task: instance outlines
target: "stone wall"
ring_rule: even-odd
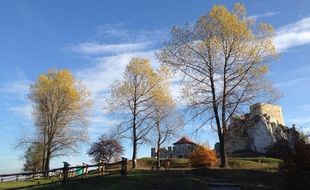
[[[174,149],[173,151],[172,147],[168,147],[168,150],[165,146],[164,148],[161,148],[160,151],[160,158],[173,158],[174,156]],[[156,157],[157,150],[155,148],[151,148],[151,157],[154,158]]]
[[[177,144],[179,145],[174,145],[174,157],[179,158],[188,158],[191,153],[192,153],[194,149],[194,145],[190,144]]]
[[[168,147],[168,149],[165,147],[160,149],[160,158],[188,158],[189,156],[194,150],[196,146],[192,144],[176,144],[178,145],[174,145],[172,149],[172,147]],[[151,148],[151,157],[154,158],[156,157],[156,152],[158,151],[154,148]]]

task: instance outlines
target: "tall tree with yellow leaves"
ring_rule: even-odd
[[[143,141],[147,140],[147,135],[154,126],[154,122],[152,122],[152,118],[154,111],[152,104],[153,93],[159,83],[159,78],[152,68],[150,63],[147,59],[141,58],[132,58],[129,64],[128,64],[124,73],[123,80],[119,81],[115,81],[112,87],[110,98],[107,101],[107,103],[109,112],[116,114],[122,121],[120,125],[118,130],[119,134],[124,134],[129,133],[132,141],[133,152],[132,157],[132,168],[137,168],[137,148],[138,144],[143,142]]]
[[[225,7],[221,5],[215,5],[208,14],[201,16],[196,23],[192,26],[188,24],[183,27],[173,27],[171,31],[171,39],[168,41],[157,55],[163,64],[169,67],[174,71],[182,76],[183,94],[183,98],[192,109],[195,118],[199,118],[203,125],[213,126],[214,122],[220,143],[221,167],[227,167],[227,159],[225,145],[225,139],[230,118],[235,114],[242,110],[242,107],[255,101],[270,98],[269,94],[273,89],[265,76],[268,70],[267,63],[278,57],[273,44],[273,29],[271,25],[263,23],[256,24],[254,19],[249,19],[246,15],[246,8],[241,4],[235,4],[234,8],[231,12]]]
[[[89,94],[85,87],[79,81],[75,80],[73,76],[69,70],[64,69],[62,70],[51,70],[44,74],[40,75],[35,83],[31,85],[30,90],[29,98],[32,102],[34,114],[37,135],[36,139],[26,140],[19,143],[25,143],[40,144],[42,151],[42,158],[43,166],[42,170],[47,171],[49,168],[51,158],[62,155],[66,155],[72,151],[76,151],[79,143],[87,140],[87,132],[86,132],[88,112],[91,105],[91,101],[89,97]]]
[[[166,67],[160,67],[157,71],[158,83],[156,87],[152,92],[152,98],[151,103],[155,113],[152,114],[152,118],[155,124],[154,128],[152,131],[150,139],[154,140],[156,147],[156,166],[158,170],[161,166],[160,163],[161,151],[160,151],[163,144],[170,138],[177,135],[175,134],[180,131],[184,126],[182,114],[177,110],[176,105],[172,97],[170,89],[170,73]]]

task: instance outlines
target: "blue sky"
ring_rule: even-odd
[[[12,150],[13,145],[21,134],[31,134],[34,128],[31,113],[31,105],[27,98],[29,86],[39,74],[45,72],[50,68],[67,68],[71,70],[77,79],[82,80],[90,90],[95,101],[91,119],[89,133],[92,141],[118,122],[106,116],[103,109],[104,101],[108,89],[113,80],[121,78],[124,67],[133,56],[143,56],[149,58],[154,66],[158,64],[154,57],[154,52],[159,49],[162,43],[168,36],[171,26],[195,22],[198,17],[208,11],[215,4],[222,4],[230,8],[236,2],[229,0],[225,1],[191,0],[122,1],[70,0],[62,1],[0,0],[0,97],[0,173],[14,172],[20,170],[22,166],[22,150]],[[262,21],[272,24],[276,30],[275,44],[281,55],[279,59],[271,63],[269,77],[282,92],[284,96],[278,102],[283,108],[284,115],[287,125],[295,123],[306,131],[310,131],[310,66],[309,62],[310,58],[310,2],[306,0],[291,1],[287,0],[268,0],[252,1],[235,1],[244,3],[248,11],[248,15]],[[52,161],[52,167],[61,166],[62,161],[68,161],[73,164],[91,161],[85,154],[89,144],[82,146],[79,154],[68,157],[58,158]],[[188,123],[183,133],[197,141],[202,142],[208,141],[212,146],[216,141],[216,134],[207,129],[201,131],[199,135],[192,135],[191,130],[192,125]],[[150,145],[143,145],[138,149],[140,157],[150,155]],[[125,156],[130,157],[131,153],[130,142],[122,142],[126,148]],[[176,88],[172,88],[173,93],[176,97],[178,93]]]

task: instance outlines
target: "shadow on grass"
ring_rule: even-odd
[[[247,169],[196,169],[198,170],[194,170],[190,171],[195,175],[200,176],[205,176],[212,179],[225,179],[225,180],[233,182],[237,184],[242,188],[240,189],[285,189],[287,184],[286,183],[285,176],[282,174],[278,172],[267,171]]]
[[[283,189],[296,190],[300,189],[304,190],[305,189],[309,189],[310,185],[310,172],[288,173],[283,173],[273,170],[265,170],[243,169],[197,169],[191,171],[194,175],[201,176],[205,176],[209,178],[220,179],[224,179],[235,183],[239,185],[243,189],[249,190],[264,189]]]
[[[91,189],[114,190],[122,189],[131,190],[131,189],[138,190],[142,190],[146,189],[153,190],[165,190],[163,189],[176,190],[190,189],[197,190],[206,189],[207,183],[205,179],[202,179],[198,176],[194,176],[193,174],[181,171],[131,171],[126,178],[120,175],[102,176],[96,176],[83,179],[79,179],[73,180],[63,186],[61,183],[56,183],[48,185],[35,186],[31,187],[26,187],[23,189],[38,189],[49,190],[60,189],[67,190],[71,189],[78,190],[82,189],[93,190]]]
[[[43,184],[37,183],[38,184],[29,185],[22,187],[18,187],[8,188],[8,190],[13,190],[26,189],[30,189],[38,187],[42,187],[46,186],[45,187],[59,183],[61,182],[59,181],[55,181],[51,182]]]
[[[67,190],[71,189],[78,190],[83,189],[90,190],[94,189],[111,190],[117,190],[122,189],[129,190],[133,189],[138,190],[146,189],[151,190],[162,190],[166,189],[173,190],[184,190],[188,189],[195,190],[207,189],[207,179],[223,179],[238,184],[243,189],[305,189],[310,183],[309,173],[301,175],[303,178],[299,176],[295,176],[295,178],[289,178],[282,173],[274,171],[267,171],[248,169],[195,169],[193,170],[182,170],[160,171],[145,171],[138,170],[130,171],[127,177],[123,177],[119,175],[92,176],[92,177],[71,180],[71,181],[64,185],[60,182],[54,182],[49,184],[28,186],[23,188],[14,188],[17,189],[34,189],[51,190],[58,189]]]

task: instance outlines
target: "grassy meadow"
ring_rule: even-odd
[[[155,161],[153,158],[141,158],[138,162],[139,170],[130,170],[127,177],[123,177],[118,174],[99,176],[95,175],[91,175],[86,178],[77,178],[64,185],[62,185],[61,181],[54,181],[50,179],[42,179],[26,181],[10,182],[6,182],[0,183],[0,189],[41,189],[45,190],[68,189],[85,189],[90,190],[94,189],[111,190],[126,189],[130,190],[155,189],[174,189],[178,190],[193,189],[207,189],[207,179],[224,179],[240,185],[241,189],[284,189],[287,185],[286,177],[277,171],[280,160],[271,158],[259,157],[252,158],[233,158],[229,159],[230,168],[226,169],[222,169],[217,167],[206,169],[196,169],[190,168],[190,162],[186,159],[172,159],[171,167],[171,171],[152,171],[150,170]]]

